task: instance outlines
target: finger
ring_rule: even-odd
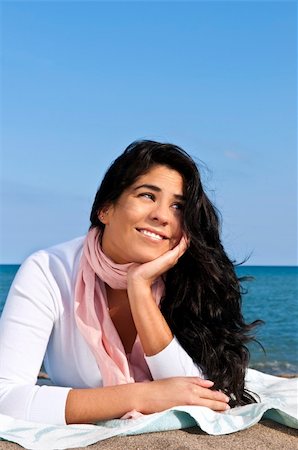
[[[188,244],[186,239],[183,235],[182,237],[177,245],[174,247],[168,252],[170,256],[172,261],[172,265],[175,265],[180,257],[184,254],[188,247]]]
[[[183,236],[185,239],[187,246],[188,248],[190,244],[190,239],[186,233],[184,231]]]
[[[200,386],[209,388],[213,386],[214,384],[214,382],[210,380],[199,378],[198,379],[198,383]]]
[[[206,387],[210,387],[214,385],[214,382],[210,380],[199,377],[187,377],[189,381],[190,381],[201,386]]]
[[[178,244],[177,246],[160,256],[156,259],[154,261],[156,269],[156,272],[160,272],[162,273],[167,270],[168,270],[176,264],[179,258],[184,252],[186,250],[182,250]]]
[[[217,401],[227,403],[230,401],[229,397],[223,393],[219,391],[215,391],[207,388],[201,387],[197,390],[198,395],[202,396],[200,397],[202,398],[214,401]]]
[[[179,243],[172,249],[168,251],[154,260],[144,264],[132,266],[129,270],[128,275],[132,275],[138,279],[147,279],[156,278],[168,270],[175,265],[180,257],[184,253],[187,248],[186,240],[183,236]]]
[[[198,377],[190,377],[189,380],[190,381],[195,385],[193,389],[193,391],[199,395],[203,398],[213,400],[221,401],[226,402],[226,403],[230,401],[230,399],[227,395],[220,391],[216,390],[211,390],[210,388],[214,384],[212,381],[208,380],[204,380]],[[203,384],[207,384],[207,386],[205,385]]]
[[[188,247],[188,242],[185,236],[183,236],[180,241],[178,245],[179,247],[179,257],[183,255],[181,254],[184,254]]]
[[[200,398],[199,400],[198,398],[198,405],[201,406],[205,406],[215,411],[222,412],[226,411],[230,409],[230,407],[227,403],[223,402]]]

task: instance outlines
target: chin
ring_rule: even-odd
[[[138,260],[134,262],[136,262],[140,264],[149,262],[154,260],[161,256],[169,250],[170,249],[165,249],[164,251],[148,253],[143,255],[139,255]]]

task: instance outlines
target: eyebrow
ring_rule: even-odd
[[[162,190],[162,189],[155,185],[147,184],[143,184],[134,188],[134,192],[135,191],[142,188],[148,189],[157,192],[161,192]],[[185,201],[185,197],[183,195],[177,194],[173,194],[174,198],[184,201]]]

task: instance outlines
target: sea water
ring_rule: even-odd
[[[248,292],[243,297],[243,313],[246,320],[250,322],[260,318],[266,323],[259,327],[256,333],[257,339],[265,349],[265,353],[259,344],[249,345],[251,356],[250,367],[272,374],[298,374],[298,267],[272,266],[241,266],[236,269],[239,276],[252,276],[254,281],[244,282],[243,285]],[[1,313],[12,281],[19,267],[18,265],[0,265],[0,315]]]
[[[238,275],[243,276],[250,275],[255,278],[251,282],[244,283],[244,287],[248,290],[247,294],[243,296],[243,310],[244,316],[247,321],[252,321],[256,319],[261,319],[265,322],[264,325],[260,326],[256,334],[257,338],[264,348],[265,352],[258,345],[250,345],[251,357],[251,362],[250,366],[262,371],[273,374],[287,374],[298,373],[298,266],[243,266],[237,268]]]

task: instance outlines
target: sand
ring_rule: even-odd
[[[197,427],[180,430],[142,434],[141,435],[116,437],[105,440],[86,447],[76,447],[76,450],[184,450],[286,450],[298,450],[298,430],[283,426],[270,420],[264,419],[259,423],[245,430],[227,435],[217,436],[208,435]],[[0,441],[0,450],[22,450],[22,447],[14,443],[6,441]],[[298,374],[283,374],[278,376],[289,378],[296,378]]]
[[[278,424],[269,420],[262,420],[261,422],[250,428],[232,434],[220,436],[211,436],[203,432],[198,428],[191,428],[180,430],[152,433],[133,436],[129,436],[117,437],[96,443],[87,447],[80,447],[76,450],[183,450],[242,450],[298,450],[298,431]],[[23,448],[16,444],[4,441],[0,441],[0,450],[20,450]]]

